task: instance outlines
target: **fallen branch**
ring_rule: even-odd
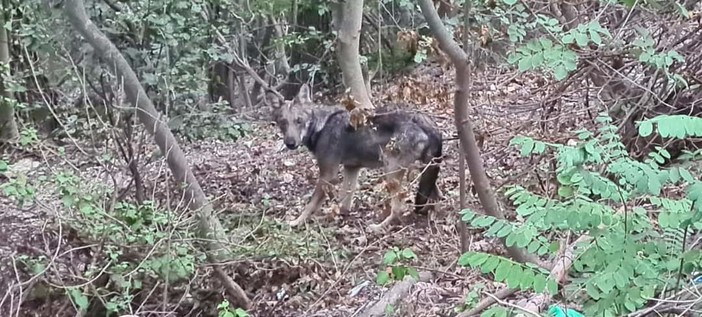
[[[518,291],[518,289],[505,288],[500,290],[491,296],[489,296],[481,301],[474,307],[470,310],[459,314],[455,317],[462,317],[477,316],[484,310],[489,307],[493,304],[498,302],[498,301],[510,296]]]
[[[429,280],[433,277],[433,274],[429,272],[420,272],[418,280],[410,276],[405,277],[405,279],[395,285],[388,291],[372,306],[358,316],[364,317],[381,316],[385,316],[386,307],[389,305],[395,305],[410,292],[411,287],[419,281],[425,282]]]
[[[583,235],[567,248],[564,248],[562,255],[557,258],[552,265],[551,277],[556,277],[556,281],[561,282],[564,280],[565,274],[572,264],[573,258],[572,260],[573,249],[576,244],[586,240],[589,236]],[[499,302],[503,299],[517,292],[519,289],[505,288],[489,296],[481,301],[469,311],[458,314],[456,317],[462,317],[477,316],[484,310],[493,304]],[[543,306],[550,297],[548,296],[545,297],[540,294],[534,297],[518,309],[522,309],[526,312],[539,312],[532,304],[536,304],[537,307]]]
[[[585,241],[590,238],[587,234],[580,237],[567,248],[564,251],[561,255],[554,260],[554,264],[549,277],[551,278],[560,284],[564,281],[566,275],[573,263],[574,259],[573,255],[575,246],[580,243]],[[529,311],[540,312],[542,307],[550,300],[551,295],[544,291],[543,293],[535,295],[529,299],[520,301],[518,305],[525,310]]]

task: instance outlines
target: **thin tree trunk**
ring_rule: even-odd
[[[466,196],[467,194],[465,160],[464,151],[459,141],[460,158],[459,167],[459,178],[460,176],[459,187],[460,192],[459,199],[459,205],[461,210],[466,209]],[[470,43],[468,35],[470,28],[470,19],[471,0],[465,0],[464,7],[464,28],[463,33],[464,37],[464,51],[468,57],[472,55],[470,52]],[[457,224],[460,242],[460,250],[462,254],[468,251],[468,231],[467,224],[458,216]]]
[[[275,71],[273,75],[277,77],[282,74],[285,78],[290,73],[291,69],[290,65],[289,65],[285,48],[285,45],[283,41],[277,40],[274,49],[274,55]],[[282,39],[285,35],[282,26],[278,20],[271,16],[270,19],[276,39]]]
[[[214,216],[212,207],[188,165],[186,158],[166,124],[167,120],[160,115],[156,110],[129,64],[113,44],[88,18],[82,0],[66,0],[64,4],[64,12],[73,26],[99,54],[107,65],[114,65],[118,83],[123,81],[126,96],[129,102],[137,108],[137,117],[145,126],[147,131],[153,135],[157,144],[164,155],[169,167],[177,181],[185,184],[184,194],[189,208],[197,213],[199,229],[199,236],[207,242],[208,257],[211,262],[215,262],[225,259],[227,247],[220,241],[228,241],[220,221]],[[247,309],[250,305],[250,301],[241,287],[236,283],[219,268],[216,272],[218,277],[231,296],[231,301],[238,305]]]
[[[15,139],[19,136],[18,127],[15,118],[14,111],[14,107],[11,101],[13,97],[12,93],[6,89],[2,79],[0,76],[0,142],[5,141],[9,141]],[[10,60],[9,43],[9,33],[4,29],[5,21],[5,13],[0,7],[0,69],[6,67],[9,73],[10,70],[9,65]]]
[[[226,94],[229,105],[231,109],[236,111],[236,100],[234,92],[235,92],[235,88],[236,76],[234,68],[231,64],[223,64],[226,71],[226,85],[227,89]]]
[[[504,219],[504,217],[486,174],[483,161],[476,141],[472,122],[469,117],[468,100],[470,87],[472,86],[471,69],[467,55],[453,39],[444,26],[431,0],[420,0],[419,5],[431,31],[440,44],[441,49],[445,51],[451,59],[456,71],[456,90],[454,98],[454,109],[455,123],[463,152],[471,176],[474,182],[479,199],[486,213],[499,219]],[[541,265],[541,261],[520,249],[515,247],[509,247],[505,245],[511,257],[517,261],[524,263],[529,262]]]
[[[345,85],[350,91],[351,95],[358,104],[359,108],[366,109],[372,109],[373,105],[366,87],[360,62],[359,45],[363,14],[363,0],[355,0],[353,1],[344,1],[335,6],[334,19],[335,28],[337,25],[338,43],[337,56],[342,73],[343,80]]]

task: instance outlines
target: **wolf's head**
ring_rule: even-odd
[[[290,149],[295,149],[302,145],[304,139],[309,129],[311,122],[310,107],[312,104],[309,87],[305,84],[303,84],[298,94],[294,99],[289,101],[280,99],[272,93],[267,94],[266,98],[268,103],[272,108],[273,119],[283,135],[285,146]]]

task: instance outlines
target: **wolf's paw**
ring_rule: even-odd
[[[292,227],[297,227],[304,223],[304,219],[301,218],[303,217],[300,217],[296,219],[288,222],[289,226]]]
[[[372,224],[368,226],[369,230],[376,233],[380,233],[384,232],[386,228],[384,224],[380,223],[382,224]]]

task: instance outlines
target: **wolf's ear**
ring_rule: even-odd
[[[282,104],[280,98],[274,93],[269,91],[265,94],[264,98],[264,102],[268,105],[274,109],[276,109],[280,108]]]
[[[307,104],[312,102],[310,90],[309,86],[307,84],[303,84],[300,88],[300,89],[296,97],[296,99],[299,103],[303,104]]]

